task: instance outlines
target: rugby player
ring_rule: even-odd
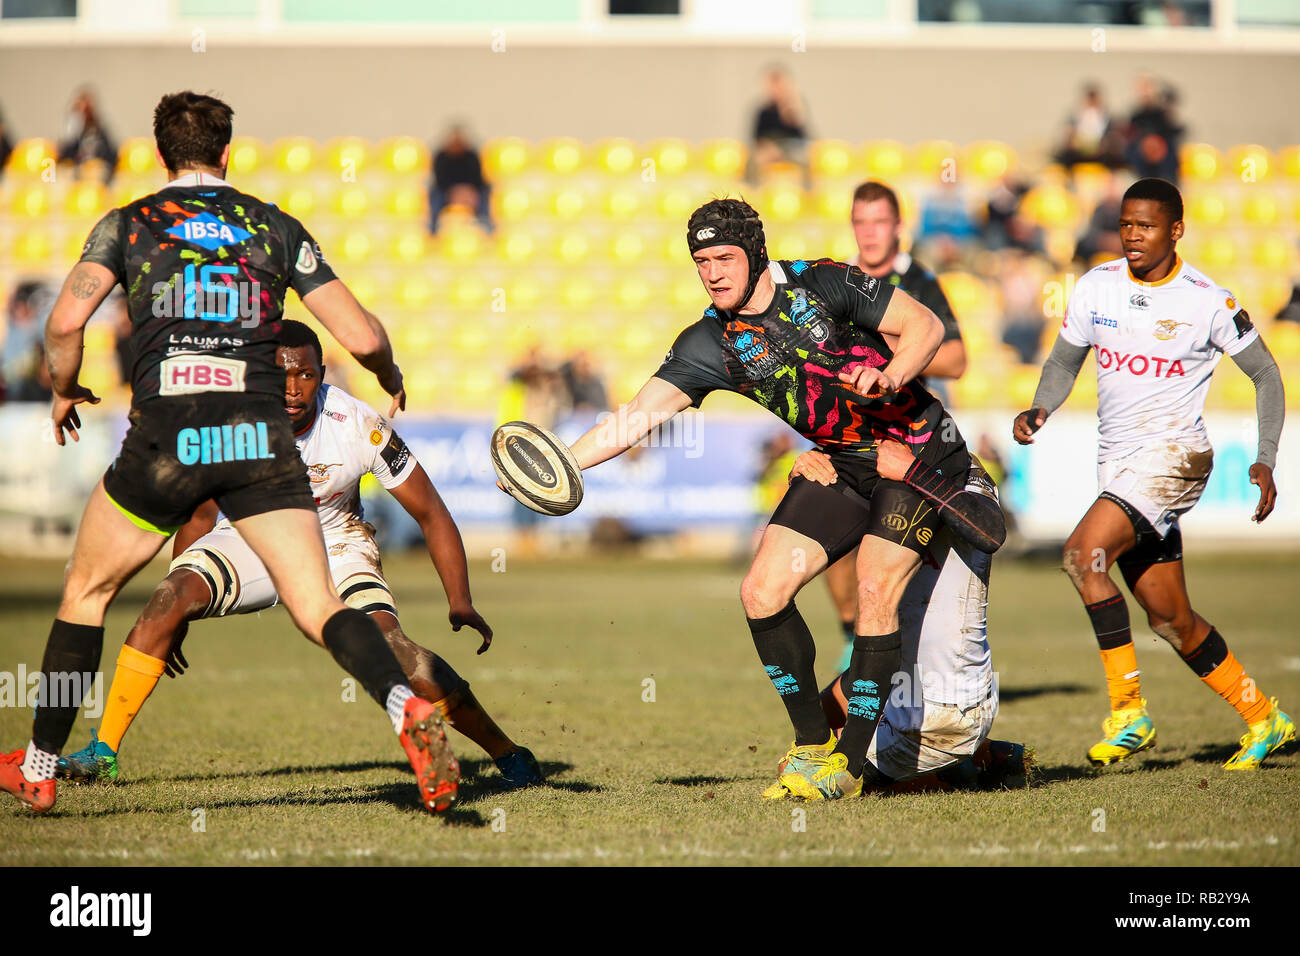
[[[1126,585],[1145,611],[1151,628],[1172,645],[1195,674],[1237,711],[1248,726],[1239,749],[1223,766],[1228,770],[1255,770],[1267,755],[1295,737],[1295,723],[1254,685],[1218,630],[1192,609],[1184,578],[1179,518],[1201,499],[1214,456],[1201,414],[1213,371],[1223,354],[1229,355],[1255,385],[1258,422],[1258,458],[1248,473],[1261,492],[1252,520],[1262,522],[1273,511],[1276,495],[1273,473],[1286,404],[1280,371],[1249,317],[1231,293],[1178,257],[1175,244],[1184,234],[1182,197],[1175,186],[1161,179],[1137,180],[1124,194],[1118,226],[1125,258],[1103,263],[1081,276],[1071,296],[1060,333],[1044,366],[1032,408],[1016,416],[1013,438],[1024,445],[1066,399],[1090,349],[1097,354],[1099,400],[1098,497],[1066,541],[1063,566],[1084,603],[1101,652],[1112,712],[1103,725],[1104,738],[1086,754],[1093,765],[1107,765],[1154,746],[1157,734],[1142,695],[1127,606],[1108,570],[1117,562]]]
[[[1025,783],[1033,761],[1023,745],[988,739],[998,708],[998,690],[987,638],[987,608],[991,557],[942,526],[930,540],[918,571],[904,591],[898,610],[903,651],[902,662],[868,751],[863,774],[865,791],[940,788],[980,786],[995,787],[1014,780]],[[811,449],[797,458],[790,473],[829,488],[839,481],[829,455]],[[899,442],[884,441],[879,444],[879,474],[905,473],[913,456]],[[838,677],[822,691],[822,704],[832,729],[844,726],[848,704]],[[973,455],[965,490],[997,500],[996,487]],[[868,532],[870,509],[864,505],[845,517],[854,523],[843,539],[846,545]],[[763,793],[766,799],[782,799],[793,795],[780,781]]]
[[[133,355],[131,424],[117,458],[92,492],[79,527],[59,607],[46,644],[32,736],[27,748],[0,757],[0,788],[42,813],[56,802],[55,768],[102,652],[104,612],[118,593],[204,501],[214,499],[264,567],[295,623],[310,640],[323,646],[387,712],[415,771],[422,804],[431,810],[446,809],[455,799],[459,771],[435,706],[415,696],[377,624],[361,610],[346,607],[332,587],[316,506],[284,407],[285,374],[274,362],[286,291],[292,287],[307,308],[394,398],[390,415],[405,405],[402,377],[381,322],[360,306],[324,260],[314,240],[296,219],[224,182],[234,112],[219,99],[186,91],[162,97],[153,115],[157,153],[171,180],[162,190],[111,211],[94,228],[47,321],[46,351],[53,387],[53,433],[60,446],[81,427],[77,406],[100,399],[78,382],[86,321],[118,282],[126,289]]]
[[[829,454],[842,481],[833,489],[796,477],[768,527],[740,593],[756,649],[794,724],[795,738],[780,781],[796,796],[832,799],[861,792],[862,768],[883,707],[880,692],[902,663],[897,603],[945,513],[968,515],[965,531],[981,538],[990,552],[999,544],[980,522],[990,520],[986,498],[963,491],[970,461],[963,438],[941,404],[913,379],[931,362],[944,334],[939,320],[910,296],[852,266],[830,261],[768,261],[761,220],[751,207],[739,200],[714,200],[697,209],[688,221],[687,238],[700,278],[713,302],[701,319],[678,336],[662,366],[630,402],[579,438],[572,449],[580,468],[590,468],[625,451],[666,420],[718,389],[736,391],[773,412]],[[837,742],[823,714],[813,668],[816,645],[793,600],[799,589],[821,571],[852,525],[842,517],[847,508],[869,512],[859,554],[859,603],[854,653],[842,680],[849,703],[845,730]],[[891,436],[905,442],[916,455],[903,480],[887,480],[876,473],[876,444]],[[883,336],[899,336],[894,350]]]
[[[418,523],[448,599],[450,624],[455,632],[468,625],[484,637],[479,654],[489,647],[493,631],[472,605],[464,548],[456,525],[422,466],[387,420],[339,387],[322,384],[325,369],[320,341],[311,328],[292,319],[281,323],[275,364],[286,372],[285,408],[316,499],[333,585],[345,604],[368,614],[378,623],[416,694],[433,703],[445,721],[483,747],[511,788],[543,782],[534,754],[514,743],[482,708],[467,683],[443,658],[410,640],[399,625],[394,599],[384,579],[373,527],[365,522],[360,499],[360,478],[371,472]],[[176,537],[174,561],[130,633],[121,652],[100,727],[84,750],[59,760],[59,776],[81,781],[114,781],[119,775],[118,753],[123,736],[164,672],[173,677],[189,666],[180,649],[191,620],[261,611],[279,602],[265,568],[213,503],[200,509]]]
[[[958,324],[950,305],[935,276],[909,254],[901,251],[902,222],[900,205],[896,194],[889,186],[876,181],[866,181],[855,188],[851,210],[851,222],[858,251],[857,265],[864,273],[900,288],[932,311],[944,325],[943,339],[934,357],[919,378],[920,383],[930,389],[932,379],[958,379],[964,374],[967,366],[967,355]],[[825,581],[840,618],[846,645],[841,661],[841,670],[847,668],[853,645],[857,599],[856,548],[826,568]],[[947,400],[939,382],[933,390],[943,402]]]

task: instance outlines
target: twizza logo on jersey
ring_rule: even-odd
[[[182,465],[209,464],[244,460],[271,459],[277,457],[269,449],[268,428],[266,422],[258,421],[253,423],[245,422],[234,425],[230,424],[181,429],[177,435],[177,457]]]
[[[1176,376],[1186,376],[1181,360],[1114,351],[1098,346],[1094,346],[1097,356],[1099,367],[1106,370],[1125,370],[1136,376],[1145,376],[1149,374],[1155,377],[1169,378]]]
[[[160,395],[164,396],[215,391],[240,392],[245,391],[245,363],[239,360],[205,355],[183,354],[164,359],[160,364]]]

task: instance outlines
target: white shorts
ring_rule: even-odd
[[[196,541],[170,564],[169,572],[181,568],[192,571],[206,580],[213,597],[203,617],[215,617],[259,611],[277,605],[278,597],[266,568],[233,527],[218,527]],[[331,577],[336,590],[347,605],[364,611],[386,610],[396,616],[395,602],[383,576],[379,553],[370,525],[359,523],[342,532],[326,533],[325,542]]]
[[[1134,450],[1124,456],[1098,463],[1099,494],[1120,499],[1145,519],[1163,540],[1178,523],[1179,516],[1190,510],[1201,498],[1213,466],[1213,450],[1207,446],[1203,449],[1190,449],[1177,444],[1167,443]]]
[[[896,706],[892,702],[887,705],[867,752],[867,760],[883,773],[897,782],[943,768],[973,754],[988,737],[998,710],[998,698],[995,688],[983,701],[963,707],[923,700],[916,705]]]

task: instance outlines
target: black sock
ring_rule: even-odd
[[[854,620],[840,622],[844,638],[847,642],[852,643],[856,635],[855,631],[856,627]]]
[[[897,630],[884,635],[855,637],[850,666],[840,678],[841,689],[847,702],[847,714],[845,726],[835,750],[848,756],[848,771],[855,776],[861,776],[867,749],[876,730],[892,685],[892,676],[902,667],[901,630]]]
[[[822,745],[827,742],[831,734],[820,700],[813,667],[815,660],[815,642],[793,601],[776,614],[766,618],[747,619],[759,657],[786,707],[795,731],[796,746]]]
[[[42,661],[41,689],[33,723],[32,740],[39,749],[51,753],[60,753],[70,734],[85,694],[98,671],[103,643],[104,627],[74,624],[56,618],[52,625]]]
[[[325,646],[339,665],[360,682],[368,694],[382,707],[386,706],[389,693],[394,686],[406,684],[407,679],[395,655],[385,640],[379,627],[368,615],[358,609],[346,608],[337,612],[326,621],[322,629],[322,639]]]
[[[1197,648],[1182,658],[1186,664],[1202,679],[1208,677],[1227,657],[1229,652],[1226,643],[1215,627],[1211,627],[1210,632]]]
[[[1107,651],[1132,642],[1130,622],[1126,603],[1122,595],[1117,594],[1111,598],[1085,606],[1100,648]]]

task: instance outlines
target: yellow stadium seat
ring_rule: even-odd
[[[572,221],[581,217],[586,206],[586,198],[580,190],[573,188],[559,190],[552,195],[549,203],[551,215],[558,220]]]
[[[559,298],[562,304],[571,309],[587,309],[595,302],[597,295],[597,288],[595,283],[585,275],[576,275],[565,279],[561,284],[559,290]]]
[[[485,324],[471,322],[462,322],[456,326],[451,338],[454,351],[459,355],[466,357],[480,357],[490,350],[494,343],[493,335]]]
[[[491,295],[491,286],[479,275],[460,271],[448,284],[446,291],[448,301],[455,307],[467,309],[479,309],[487,306]]]
[[[659,214],[662,219],[674,224],[680,223],[681,229],[685,229],[686,221],[690,214],[699,204],[697,195],[687,190],[678,188],[671,188],[660,191],[657,202]]]
[[[402,220],[423,219],[427,212],[427,198],[424,189],[412,186],[408,186],[389,190],[384,197],[384,211],[393,217]]]
[[[354,219],[366,215],[370,207],[370,198],[365,189],[359,186],[349,186],[333,190],[332,203],[334,212],[339,216],[348,219]]]
[[[273,161],[278,169],[292,175],[300,175],[311,169],[318,158],[315,142],[304,137],[289,137],[277,141],[272,148]]]
[[[1290,361],[1300,359],[1300,323],[1289,321],[1279,321],[1272,324],[1267,333],[1267,344],[1279,361]]]
[[[685,217],[683,217],[683,227],[680,233],[675,233],[664,239],[660,245],[660,250],[664,261],[670,265],[677,266],[691,262],[689,248],[685,236]]]
[[[1014,170],[1019,163],[1013,147],[1001,142],[989,140],[972,143],[966,148],[963,158],[963,172],[980,179],[995,180]]]
[[[569,265],[579,265],[585,261],[590,251],[590,243],[586,235],[581,232],[569,232],[558,237],[554,245],[554,251],[556,258]]]
[[[127,140],[118,150],[118,169],[124,172],[141,175],[156,171],[159,165],[155,156],[156,145],[152,139],[141,137],[136,137]]]
[[[972,274],[961,272],[945,272],[937,277],[940,287],[959,321],[967,321],[966,317],[978,314],[982,311],[988,293],[982,280]]]
[[[1257,238],[1253,243],[1251,249],[1251,262],[1262,269],[1285,273],[1289,273],[1295,258],[1295,243],[1280,233],[1268,233]]]
[[[79,261],[89,231],[76,230],[63,235],[61,252],[52,253],[52,257],[57,255],[59,264],[71,264]],[[5,301],[0,297],[0,302]]]
[[[22,266],[43,268],[47,266],[54,248],[54,243],[51,235],[47,230],[28,228],[19,232],[12,245],[13,261]]]
[[[379,284],[370,276],[363,271],[359,271],[347,278],[347,286],[361,305],[372,306],[379,300]]]
[[[341,177],[342,182],[355,182],[357,174],[365,168],[370,157],[370,146],[365,140],[354,136],[346,136],[329,141],[324,151],[325,168],[332,174]]]
[[[535,240],[529,232],[515,230],[501,233],[499,243],[501,255],[504,260],[514,265],[521,265],[531,261],[536,251],[537,245]]]
[[[918,144],[915,149],[913,167],[920,175],[932,181],[955,181],[953,177],[959,174],[957,167],[958,148],[951,141],[941,140],[933,140]]]
[[[830,241],[823,254],[839,262],[855,263],[859,257],[859,252],[856,240],[850,230],[845,229],[831,233]]]
[[[653,293],[649,283],[637,275],[629,275],[617,281],[613,291],[613,298],[615,303],[622,308],[638,310],[645,308],[650,301]]]
[[[448,260],[457,263],[466,263],[478,260],[484,249],[484,238],[480,229],[468,222],[447,225],[440,229],[439,238],[442,256]]]
[[[763,189],[759,200],[760,212],[765,222],[769,220],[779,223],[789,222],[799,217],[803,210],[803,193],[798,183],[781,183]]]
[[[1281,172],[1286,178],[1294,181],[1300,179],[1300,145],[1292,145],[1286,147],[1279,152],[1277,159],[1277,164]]]
[[[489,140],[479,153],[485,176],[490,182],[499,183],[522,172],[529,165],[530,149],[527,142],[517,137],[505,137]]]
[[[1073,229],[1077,227],[1081,214],[1080,204],[1075,196],[1062,186],[1050,185],[1043,185],[1032,188],[1024,197],[1021,208],[1024,215],[1032,221],[1046,228],[1064,228]]]
[[[231,141],[228,170],[231,175],[246,176],[257,171],[262,163],[265,149],[262,143],[255,138],[242,136],[234,136]]]
[[[64,209],[71,215],[83,217],[99,217],[106,210],[107,194],[105,187],[97,182],[81,181],[73,184],[66,192],[64,198]]]
[[[18,142],[8,162],[8,168],[12,173],[30,176],[44,176],[52,182],[54,174],[57,155],[55,145],[50,139],[32,138]]]
[[[391,260],[403,264],[410,264],[418,262],[425,258],[429,241],[428,234],[421,228],[409,228],[400,231],[391,238],[389,245],[389,255]]]
[[[1216,189],[1200,190],[1185,203],[1184,218],[1189,225],[1212,227],[1220,226],[1228,219],[1229,205],[1225,194]]]
[[[378,151],[379,162],[387,171],[404,176],[426,172],[430,167],[429,151],[423,142],[411,136],[400,136],[385,140],[380,145]]]
[[[1238,243],[1235,238],[1220,233],[1206,237],[1200,246],[1199,255],[1204,268],[1212,274],[1217,270],[1221,270],[1235,266],[1238,260]]]
[[[820,188],[813,196],[813,205],[817,215],[824,220],[844,223],[848,223],[851,217],[852,209],[852,191],[842,186]]]
[[[494,191],[493,200],[496,207],[498,219],[508,222],[518,221],[526,216],[532,207],[532,199],[528,190],[520,187],[513,187],[505,189]]]
[[[1268,150],[1256,144],[1242,144],[1230,150],[1228,165],[1224,172],[1243,183],[1252,184],[1264,182],[1271,172],[1272,158]]]
[[[902,143],[892,140],[878,140],[868,143],[864,148],[864,160],[867,176],[872,179],[889,181],[895,179],[904,173],[907,168],[909,159],[907,149]]]
[[[504,289],[504,305],[507,312],[517,309],[529,309],[536,308],[542,301],[544,293],[541,284],[531,275],[525,273],[511,278]]]
[[[812,174],[818,177],[839,178],[850,174],[855,168],[852,146],[841,140],[819,140],[812,144],[809,151],[809,163]]]
[[[654,164],[651,169],[657,182],[658,176],[677,176],[686,171],[691,161],[691,147],[685,141],[678,139],[659,140],[651,146],[650,156]]]
[[[568,175],[577,170],[583,159],[583,144],[578,140],[568,137],[559,137],[550,140],[542,146],[542,157],[545,168],[558,175]]]
[[[1213,146],[1201,143],[1188,143],[1181,148],[1179,156],[1181,172],[1187,180],[1210,180],[1218,175],[1221,165],[1219,153]]]
[[[1259,315],[1273,317],[1286,306],[1292,295],[1292,284],[1289,276],[1265,273],[1260,279],[1255,292],[1256,297],[1249,307],[1257,311]]]
[[[633,141],[623,138],[617,138],[604,141],[597,145],[595,153],[597,167],[604,172],[617,175],[625,174],[637,168],[640,156],[636,145]]]
[[[739,177],[743,173],[747,157],[747,150],[743,143],[730,139],[719,139],[705,143],[701,153],[704,168],[708,172],[721,178],[732,179]]]
[[[684,276],[673,281],[670,290],[670,301],[674,309],[691,310],[698,306],[702,309],[701,301],[707,296],[697,275],[692,276]]]
[[[280,207],[298,219],[303,219],[310,215],[316,206],[316,198],[311,189],[302,187],[292,189],[281,198]]]
[[[621,265],[634,266],[641,262],[645,253],[645,242],[640,234],[633,232],[628,232],[617,235],[610,244],[610,258]]]
[[[611,190],[605,194],[602,204],[603,211],[608,218],[618,221],[623,221],[634,218],[641,209],[642,201],[640,193],[636,189],[626,188],[619,188]]]
[[[1276,194],[1268,189],[1253,189],[1248,192],[1242,205],[1243,218],[1246,223],[1252,226],[1272,227],[1278,225],[1280,214],[1280,207]]]
[[[992,403],[994,387],[993,377],[981,367],[972,364],[964,375],[949,385],[954,401],[954,406],[958,408],[966,408],[986,406]]]
[[[398,281],[395,300],[401,307],[413,309],[425,309],[433,302],[438,291],[433,282],[427,275],[417,272],[405,276]]]
[[[785,233],[774,239],[768,238],[768,246],[775,258],[783,260],[795,260],[808,258],[814,254],[813,248],[803,235],[795,233]]]
[[[363,231],[353,231],[345,234],[339,244],[340,255],[342,260],[350,265],[362,264],[368,261],[373,250],[373,242],[369,234]]]
[[[38,182],[25,186],[20,186],[13,191],[10,198],[10,208],[17,217],[38,218],[46,216],[50,211],[51,198],[54,188],[53,184]]]

